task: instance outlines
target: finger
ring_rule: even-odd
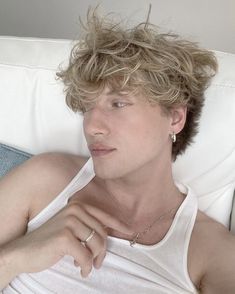
[[[102,260],[106,252],[107,244],[107,228],[98,221],[79,205],[72,204],[74,205],[69,207],[69,214],[67,210],[66,223],[67,227],[73,232],[74,236],[80,240],[85,241],[91,233],[94,228],[95,233],[91,239],[86,243],[86,247],[90,250],[94,258],[98,258],[98,260]],[[75,214],[79,214],[79,218]],[[101,254],[101,257],[98,256]]]
[[[70,219],[74,220],[73,219],[73,217],[75,217],[80,220],[80,222],[91,228],[96,230],[97,233],[105,238],[107,237],[107,232],[102,223],[93,216],[91,215],[85,210],[84,205],[76,201],[72,201],[67,207],[65,211],[66,215],[66,219],[68,220],[68,224],[70,225]],[[83,239],[87,239],[83,236],[79,236]]]
[[[81,266],[80,265],[75,259],[74,261],[74,265],[77,267]]]
[[[68,255],[73,257],[74,259],[74,263],[75,265],[79,265],[81,268],[81,273],[82,277],[85,277],[91,272],[93,263],[93,256],[90,250],[82,245],[78,239],[74,236],[72,232],[70,232],[67,230],[63,237],[60,241],[60,243],[62,246],[63,255]]]
[[[97,220],[103,224],[103,230],[105,226],[106,227],[109,228],[114,229],[120,232],[128,235],[132,235],[133,233],[133,231],[128,225],[117,219],[111,215],[105,212],[100,209],[90,205],[86,204],[82,206],[84,207],[84,209],[91,215],[97,219]]]
[[[86,241],[88,237],[90,239],[85,243],[91,252],[93,256],[93,258],[97,257],[100,253],[102,250],[102,252],[106,249],[106,245],[107,233],[103,236],[101,236],[94,228],[94,232],[93,233],[93,228],[91,228],[86,224],[85,224],[79,220],[79,219],[74,216],[70,216],[67,221],[67,225],[68,229],[70,229],[73,235],[80,241]],[[86,218],[90,218],[89,216]],[[98,224],[93,224],[96,225]]]
[[[97,233],[105,239],[107,238],[107,231],[103,224],[96,218],[87,211],[85,207],[83,207],[83,208],[80,212],[78,217],[80,220],[82,222],[88,226],[90,228],[95,229],[96,233]]]
[[[106,250],[102,252],[93,260],[93,264],[96,269],[99,269],[101,266],[103,262],[106,255]]]
[[[93,257],[89,250],[82,245],[81,246],[81,242],[79,245],[79,251],[80,251],[76,256],[76,260],[75,258],[74,263],[77,267],[80,266],[81,270],[80,272],[82,277],[87,277],[92,270],[93,262]]]
[[[80,248],[84,253],[84,255],[80,256],[78,261],[77,259],[76,262],[76,263],[80,265],[81,270],[80,272],[82,277],[85,278],[89,275],[92,270],[93,261],[93,257],[89,250],[86,248],[80,243]]]
[[[86,247],[87,247],[93,251],[91,252],[96,252],[95,256],[94,254],[93,264],[97,269],[100,268],[101,265],[103,261],[106,254],[107,248],[107,239],[103,239],[102,237],[97,234],[97,238],[95,240],[95,238],[90,240],[86,243]]]
[[[80,272],[82,277],[85,278],[89,275],[92,270],[92,266],[87,266],[89,265],[85,266],[83,268],[82,267]]]

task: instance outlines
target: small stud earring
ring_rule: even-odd
[[[170,135],[171,137],[171,139],[174,144],[176,141],[176,134],[174,132]]]

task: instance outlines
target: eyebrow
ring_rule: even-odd
[[[116,94],[124,96],[124,95],[128,95],[128,91],[120,91],[112,89],[110,90],[105,94],[108,95],[112,95]]]

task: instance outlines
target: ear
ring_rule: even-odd
[[[179,107],[174,107],[170,110],[171,122],[171,132],[177,134],[182,130],[185,124],[187,115],[187,107],[185,106],[177,106]]]

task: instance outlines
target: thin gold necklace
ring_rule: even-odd
[[[163,214],[161,215],[156,219],[142,231],[140,232],[135,232],[134,238],[133,239],[128,242],[130,242],[130,246],[133,247],[137,242],[140,238],[141,236],[141,238],[150,231],[153,226],[158,222],[163,219],[166,215],[170,214],[174,211],[177,210],[178,206],[176,207],[175,207],[169,210]]]
[[[145,229],[139,232],[135,232],[134,234],[134,238],[131,240],[129,240],[130,246],[132,247],[136,244],[138,240],[148,233],[155,224],[161,220],[166,216],[170,214],[178,209],[178,205],[174,207],[167,211],[163,214],[157,217],[152,223],[145,227]],[[118,208],[120,212],[121,218],[125,220],[125,218],[122,213],[121,210],[121,208],[118,202],[114,196],[110,193],[109,194],[112,198],[118,207]],[[125,222],[127,225],[131,225],[131,223],[125,221]]]

